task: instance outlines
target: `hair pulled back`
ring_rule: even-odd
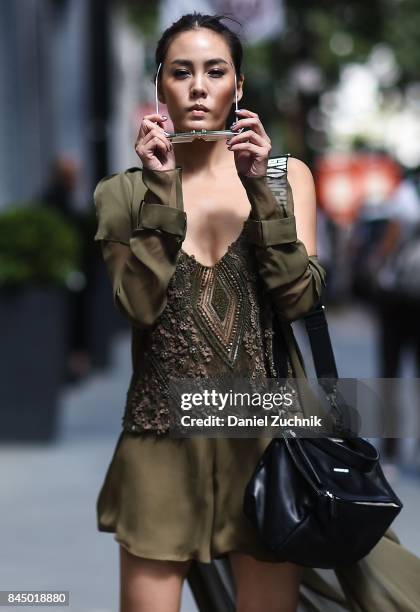
[[[193,12],[195,13],[185,14],[165,30],[158,42],[155,53],[156,69],[158,68],[159,64],[164,62],[170,45],[176,36],[183,32],[201,28],[207,28],[222,36],[225,40],[230,50],[237,77],[240,78],[243,55],[242,44],[237,34],[220,21],[223,19],[230,19],[242,25],[236,20],[224,15],[210,15]],[[154,83],[156,78],[155,72]]]

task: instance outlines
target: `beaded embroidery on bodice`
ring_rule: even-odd
[[[141,366],[133,374],[127,394],[127,402],[122,426],[129,431],[155,430],[158,434],[168,432],[171,413],[168,382],[182,378],[210,378],[226,375],[246,378],[253,380],[277,376],[272,356],[272,316],[270,302],[265,299],[257,269],[257,261],[243,231],[220,260],[212,267],[201,265],[194,257],[180,250],[176,270],[168,286],[166,307],[151,332],[142,338],[142,351]]]
[[[191,261],[193,277],[191,287],[191,299],[192,311],[195,322],[203,334],[212,345],[213,349],[230,369],[234,367],[239,347],[243,337],[241,322],[249,318],[250,314],[250,302],[247,298],[246,287],[242,281],[242,277],[237,265],[233,265],[229,260],[232,251],[242,238],[243,230],[240,236],[229,246],[226,252],[214,266],[206,266],[198,262],[194,256],[181,251],[181,258]]]

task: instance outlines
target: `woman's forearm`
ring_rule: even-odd
[[[318,303],[325,281],[326,272],[319,263],[316,255],[309,256],[304,243],[297,238],[295,218],[293,212],[280,206],[265,176],[251,177],[239,175],[247,193],[252,209],[251,217],[246,223],[246,229],[249,241],[254,245],[260,275],[280,319],[291,321],[296,320],[311,310]],[[287,189],[286,177],[281,177],[282,185],[278,186]]]
[[[129,199],[134,193],[129,191],[122,175],[116,175],[98,184],[94,194],[94,198],[99,224],[98,230],[95,240],[101,240],[101,249],[113,289],[114,303],[134,326],[144,329],[151,328],[166,306],[167,300],[167,288],[176,268],[177,255],[186,234],[186,216],[183,210],[182,192],[179,168],[167,171],[154,171],[143,168],[143,180],[147,190],[140,206],[134,227],[128,228],[127,214],[131,217],[131,206],[138,204]]]

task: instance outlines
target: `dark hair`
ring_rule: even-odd
[[[200,28],[207,28],[221,35],[225,40],[229,47],[235,68],[236,74],[238,78],[240,77],[243,54],[242,44],[237,34],[224,24],[221,23],[221,19],[230,19],[241,25],[239,21],[224,15],[209,15],[195,12],[190,14],[185,14],[165,30],[157,44],[155,55],[156,69],[158,68],[159,64],[165,60],[169,46],[175,37],[182,32]],[[156,76],[156,72],[153,81],[155,83]]]

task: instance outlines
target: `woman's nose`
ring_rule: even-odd
[[[203,78],[201,77],[196,77],[192,85],[191,91],[194,96],[198,95],[197,94],[201,95],[206,93],[206,90],[203,82]]]

